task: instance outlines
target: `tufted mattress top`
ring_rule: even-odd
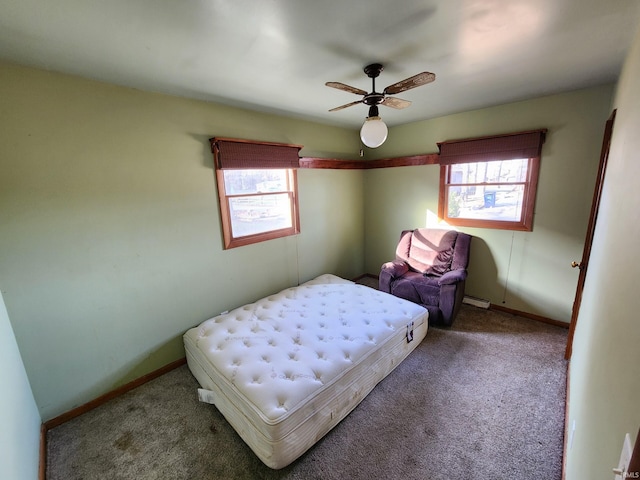
[[[264,463],[273,468],[282,468],[303,453],[349,413],[426,335],[428,325],[426,308],[376,290],[330,275],[323,275],[311,281],[210,319],[185,333],[184,339],[189,367],[203,388],[210,390],[214,404]],[[412,332],[413,340],[408,342],[408,331]]]

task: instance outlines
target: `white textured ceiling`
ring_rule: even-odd
[[[380,62],[386,66],[376,84],[377,90],[424,70],[436,73],[436,82],[397,95],[414,103],[404,111],[381,107],[381,115],[389,125],[393,125],[615,81],[640,17],[640,1],[629,0],[227,0],[0,0],[0,58],[11,62],[78,75],[115,84],[357,128],[368,112],[363,104],[329,114],[328,109],[359,99],[353,94],[325,87],[325,81],[339,81],[370,92],[371,82],[361,69],[369,63]]]

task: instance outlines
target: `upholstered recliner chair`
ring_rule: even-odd
[[[429,310],[429,324],[451,326],[458,312],[463,299],[469,259],[471,236],[457,231],[434,229],[416,229],[403,231],[396,252],[396,260],[383,264],[379,277],[379,289],[421,305]]]

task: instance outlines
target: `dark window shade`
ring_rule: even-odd
[[[217,169],[287,169],[299,167],[299,151],[302,147],[298,145],[253,142],[244,140],[222,139],[212,138],[211,143]]]
[[[448,165],[460,163],[470,163],[484,161],[517,159],[522,158],[533,158],[540,157],[541,149],[547,129],[535,131],[472,139],[458,140],[437,143],[440,150],[439,161],[440,165]]]

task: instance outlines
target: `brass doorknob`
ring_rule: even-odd
[[[581,268],[582,266],[581,262],[579,262],[573,261],[571,264],[572,268]]]

